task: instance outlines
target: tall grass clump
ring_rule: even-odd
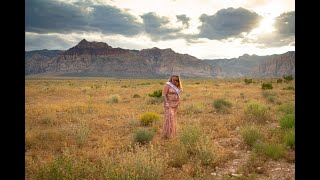
[[[140,129],[135,133],[134,137],[134,141],[141,144],[145,144],[149,142],[153,139],[154,135],[154,133],[146,129]]]
[[[40,167],[38,172],[36,176],[36,179],[73,179],[76,175],[76,171],[74,167],[74,160],[69,157],[65,156],[59,156],[55,158],[55,159],[41,167]]]
[[[255,143],[253,147],[254,148],[254,152],[261,155],[268,157],[274,160],[277,160],[283,157],[284,157],[285,153],[284,147],[280,144],[268,143]]]
[[[284,135],[283,138],[284,143],[287,147],[288,146],[293,149],[295,148],[295,128],[294,128],[287,130]]]
[[[263,136],[260,132],[260,131],[256,126],[250,125],[252,126],[246,126],[242,128],[240,132],[241,132],[241,135],[245,143],[251,147],[259,140],[262,140]]]
[[[74,135],[77,143],[80,147],[81,146],[86,143],[90,133],[90,128],[87,122],[86,122],[82,120],[76,127]]]
[[[113,94],[115,95],[110,95],[108,98],[107,102],[110,103],[118,103],[120,100],[120,96],[117,94]]]
[[[282,128],[294,128],[295,126],[295,115],[293,114],[288,114],[284,115],[284,116],[280,118],[279,123]]]
[[[183,144],[179,143],[176,143],[169,146],[169,151],[170,161],[167,163],[172,167],[183,167],[181,166],[187,163],[188,163],[189,157],[189,153],[188,155],[187,149]]]
[[[199,141],[201,137],[202,133],[201,129],[199,126],[193,125],[188,125],[190,126],[186,126],[182,131],[180,135],[180,142],[187,148],[187,152],[191,155],[194,155],[196,152],[196,145]]]
[[[99,170],[95,165],[86,158],[80,157],[82,158],[78,158],[68,152],[63,151],[63,154],[60,154],[57,156],[51,161],[45,164],[39,168],[36,174],[36,178],[34,179],[50,179],[48,180],[55,179],[100,179],[99,174],[98,175]]]
[[[195,153],[196,158],[197,158],[200,160],[201,164],[207,166],[212,164],[216,158],[216,154],[215,153],[212,145],[209,141],[209,138],[206,136],[201,136],[199,140],[196,144]]]
[[[278,111],[285,114],[294,114],[295,112],[295,104],[293,103],[285,103],[287,104],[283,104],[279,106]]]
[[[152,146],[143,146],[135,145],[134,147],[124,151],[118,151],[113,154],[109,157],[106,157],[103,161],[103,173],[105,179],[152,179],[156,180],[160,179],[163,174],[166,167],[166,157],[160,155],[160,151]]]
[[[252,121],[258,123],[265,123],[268,118],[268,108],[265,106],[255,102],[251,102],[246,106],[245,111],[246,118],[247,118]]]
[[[224,112],[222,113],[230,112],[230,108],[232,107],[232,103],[225,99],[221,98],[219,99],[214,100],[213,105],[214,108],[218,110],[218,112]]]
[[[146,112],[142,114],[140,118],[140,120],[141,124],[146,126],[155,122],[159,121],[160,119],[160,115],[154,112]]]

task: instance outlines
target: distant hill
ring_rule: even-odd
[[[246,54],[237,58],[225,59],[203,60],[214,67],[219,66],[221,67],[221,72],[217,76],[221,78],[228,78],[251,77],[255,78],[264,77],[281,77],[284,75],[295,75],[295,51],[290,51],[283,54],[275,55],[261,56],[253,55],[251,56]]]
[[[186,78],[223,78],[236,77],[255,76],[259,77],[278,76],[282,74],[294,73],[294,51],[292,56],[285,56],[285,58],[275,58],[282,55],[262,56],[252,56],[246,55],[231,59],[207,60],[202,60],[187,54],[180,54],[175,52],[171,49],[161,49],[154,47],[150,49],[137,50],[133,50],[118,48],[114,48],[103,42],[90,42],[84,39],[75,46],[67,50],[43,50],[29,51],[25,52],[25,75],[47,75],[52,74],[62,76],[85,76],[108,77],[143,78],[164,78],[174,74],[178,74]],[[273,72],[273,69],[268,67],[273,63],[277,63],[276,68],[277,72]],[[281,62],[291,57],[290,65]],[[277,68],[281,64],[285,65],[285,68]]]

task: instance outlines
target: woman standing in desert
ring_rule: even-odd
[[[180,98],[182,90],[182,84],[180,76],[176,75],[172,75],[167,81],[163,88],[162,92],[162,96],[164,100],[164,110],[165,110],[164,114],[165,120],[163,126],[162,136],[169,139],[177,137],[176,136],[176,117],[177,109],[180,103]]]

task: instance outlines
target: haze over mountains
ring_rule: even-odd
[[[175,52],[171,49],[161,49],[154,47],[150,49],[133,50],[118,48],[114,48],[103,42],[89,42],[84,39],[75,46],[67,50],[47,50],[25,51],[25,75],[40,75],[79,76],[110,77],[133,78],[166,78],[174,74],[178,74],[185,78],[228,78],[249,77],[253,78],[257,77],[281,77],[285,75],[295,75],[295,52],[291,51],[283,54],[266,56],[244,55],[237,58],[227,59],[207,60],[202,60],[187,54],[180,54]]]

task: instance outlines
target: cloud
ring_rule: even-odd
[[[211,16],[203,14],[199,18],[202,24],[199,28],[200,32],[199,37],[203,38],[207,38],[212,40],[215,39],[217,40],[226,39],[230,37],[235,37],[241,35],[241,33],[248,33],[254,28],[258,26],[260,21],[262,17],[257,14],[257,13],[247,10],[243,8],[229,8],[220,10],[215,14]]]
[[[157,15],[157,14],[153,12],[148,12],[150,13],[143,14],[141,17],[143,20],[145,31],[146,33],[150,35],[151,39],[156,40],[154,41],[169,39],[173,38],[177,38],[177,33],[183,29],[176,28],[172,28],[164,27],[169,24],[170,20],[166,17],[161,17]]]
[[[26,51],[37,50],[42,49],[38,47],[50,47],[50,50],[65,50],[73,46],[75,44],[71,41],[68,41],[68,40],[59,35],[53,35],[37,34],[31,35],[33,34],[26,34],[25,39],[25,43]]]
[[[277,47],[286,46],[290,46],[294,47],[295,45],[295,13],[296,12],[292,11],[290,12],[286,12],[275,18],[275,22],[274,25],[275,31],[258,35],[255,39],[244,38],[241,42],[248,43],[256,43],[258,47],[262,48]]]
[[[179,22],[180,20],[186,29],[189,28],[189,24],[190,18],[185,15],[177,15],[176,17],[178,20]]]
[[[135,17],[128,14],[120,11],[120,10],[110,6],[98,5],[94,6],[93,5],[93,10],[89,17],[89,21],[88,26],[93,27],[99,31],[99,30],[104,33],[119,34],[130,36],[136,35],[142,32],[142,24],[138,23]]]
[[[287,12],[282,14],[276,18],[275,23],[275,28],[276,28],[278,33],[286,37],[293,36],[295,35],[295,11],[290,11],[292,12]]]
[[[26,0],[25,7],[25,32],[48,33],[60,33],[83,32],[91,32],[96,31],[106,33],[114,33],[129,36],[136,35],[142,31],[142,25],[136,21],[135,17],[114,7],[106,5],[91,5],[91,2],[78,2],[74,4],[54,1],[30,0]]]

